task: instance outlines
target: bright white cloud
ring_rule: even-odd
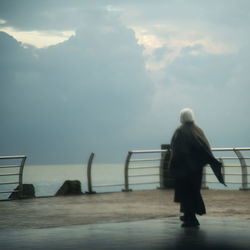
[[[158,71],[166,67],[171,63],[178,57],[180,56],[184,48],[189,48],[188,53],[192,55],[212,54],[219,55],[219,54],[236,53],[238,50],[237,46],[220,40],[215,37],[207,32],[201,31],[186,30],[186,28],[161,24],[145,27],[133,26],[129,27],[134,31],[139,45],[142,45],[144,48],[144,55],[146,58],[146,68],[151,71]],[[155,57],[154,52],[158,49],[166,47],[167,49],[160,59]]]
[[[1,19],[0,20],[0,25],[3,24],[7,23],[6,22],[5,20]]]
[[[144,50],[144,55],[152,55],[155,49],[163,47],[164,43],[165,42],[155,35],[149,32],[146,28],[138,27],[131,27],[134,32],[139,45],[143,45],[145,49]]]
[[[35,30],[31,31],[26,31],[18,30],[14,28],[10,27],[2,27],[4,28],[0,28],[0,32],[1,31],[5,32],[12,36],[18,41],[25,45],[31,45],[37,48],[43,48],[58,44],[65,41],[69,39],[70,37],[75,35],[75,31],[73,30],[57,31],[39,31]]]

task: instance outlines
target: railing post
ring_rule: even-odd
[[[90,156],[88,161],[87,172],[88,188],[88,192],[85,193],[92,194],[96,193],[96,192],[92,190],[92,179],[91,172],[92,162],[94,157],[94,153],[92,152]]]
[[[247,165],[245,160],[239,149],[235,148],[233,150],[237,156],[239,160],[241,165],[242,177],[242,186],[241,190],[248,190],[248,183],[247,176],[248,178],[247,169]]]
[[[174,183],[175,181],[173,176],[171,175],[170,170],[168,167],[170,158],[170,145],[168,144],[162,144],[160,149],[165,151],[161,153],[160,170],[160,185],[159,189],[174,188]]]
[[[160,185],[159,189],[164,189],[164,178],[165,180],[164,175],[164,167],[165,159],[167,152],[166,150],[166,152],[162,152],[161,154],[160,169]],[[162,145],[161,144],[161,148],[162,150],[165,145],[164,146]]]
[[[23,170],[24,166],[27,156],[24,156],[22,159],[19,170],[19,188],[18,193],[19,191],[19,196],[22,196],[23,188]]]
[[[202,184],[201,188],[204,189],[209,189],[207,185],[205,184],[207,184],[207,180],[205,179],[207,179],[206,170],[207,165],[203,167],[202,183]]]
[[[121,191],[128,192],[133,190],[131,189],[129,189],[129,185],[128,174],[129,165],[130,159],[132,155],[132,153],[130,150],[127,155],[126,162],[125,160],[124,175],[125,180],[124,185],[124,189]]]

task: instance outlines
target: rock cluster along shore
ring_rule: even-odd
[[[55,196],[59,196],[72,195],[78,195],[83,194],[81,188],[81,184],[79,180],[75,180],[71,181],[72,180],[66,180],[56,193]]]
[[[75,195],[79,195],[83,194],[81,188],[81,184],[79,180],[66,180],[58,190],[55,195],[56,196],[62,196]],[[21,192],[14,192],[20,189],[20,188],[19,184],[10,195],[10,196],[7,198],[11,200],[20,199],[35,198],[35,188],[33,184],[23,184],[23,187]]]
[[[9,195],[9,199],[10,199],[14,200],[13,199],[30,198],[35,198],[35,188],[33,184],[23,184],[22,191],[20,192],[12,192],[10,196]],[[13,191],[16,191],[20,189],[20,188],[19,184],[15,190]]]

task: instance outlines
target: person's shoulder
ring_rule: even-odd
[[[194,129],[200,132],[200,133],[204,133],[202,129],[202,128],[195,124],[194,125]]]
[[[179,125],[181,126],[177,127],[174,133],[175,134],[181,132],[183,129],[183,125]]]
[[[180,126],[176,128],[172,136],[172,140],[171,141],[175,140],[180,134],[181,132],[181,126]]]

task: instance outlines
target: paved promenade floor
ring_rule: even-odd
[[[202,190],[207,209],[207,215],[198,218],[201,225],[199,229],[185,229],[180,227],[178,204],[173,203],[173,190],[154,190],[152,191],[137,191],[126,193],[112,193],[63,197],[40,198],[32,199],[0,202],[0,249],[120,249],[189,249],[191,245],[193,249],[250,249],[250,191],[232,191]]]

